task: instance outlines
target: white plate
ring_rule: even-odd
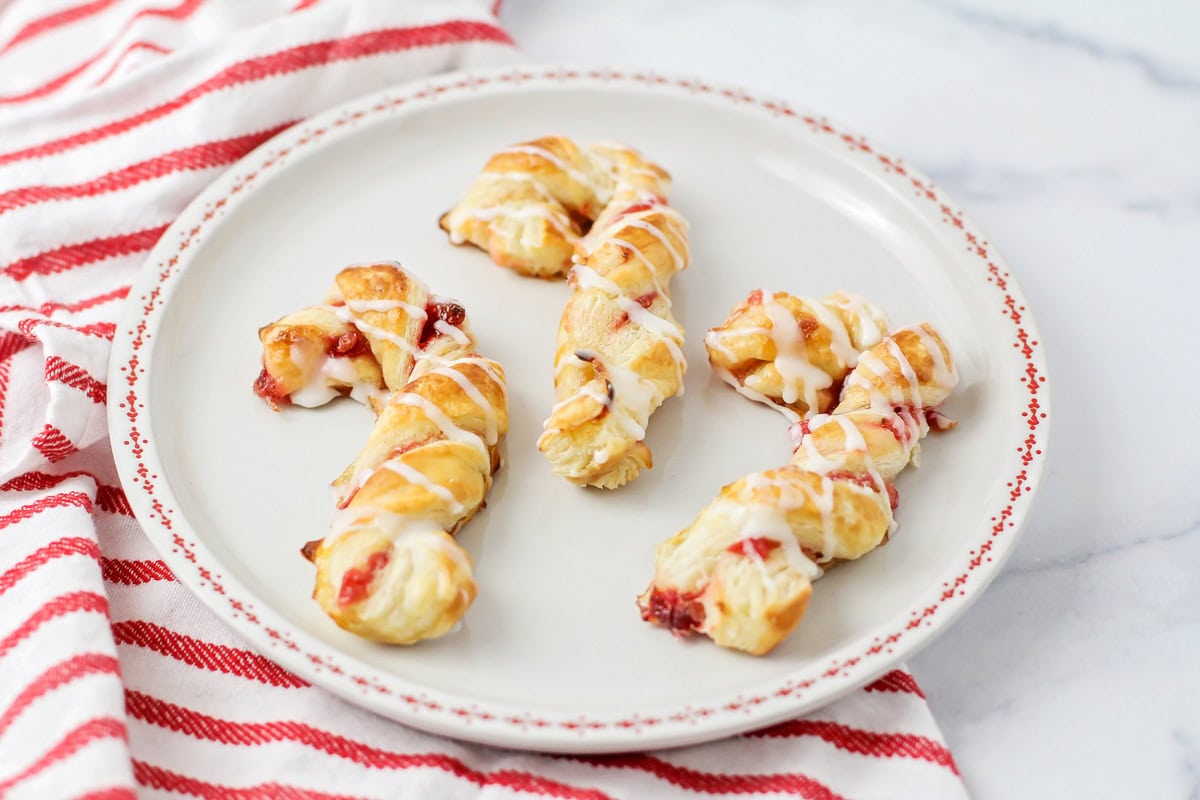
[[[563,751],[632,750],[708,740],[771,723],[825,703],[887,670],[940,632],[980,593],[1010,551],[1042,471],[1047,430],[1046,369],[1030,311],[999,255],[930,181],[853,133],[785,104],[699,82],[642,73],[538,68],[445,77],[363,98],[291,129],[249,155],[193,203],[162,238],[131,296],[129,315],[115,339],[110,422],[118,467],[136,515],[178,578],[253,645],[294,672],[360,705],[429,731],[510,747]],[[819,581],[807,615],[790,639],[764,659],[722,651],[706,640],[682,642],[640,620],[633,599],[651,577],[653,545],[691,521],[722,485],[747,472],[785,463],[789,452],[784,419],[728,390],[708,370],[701,335],[754,287],[819,295],[844,287],[882,303],[896,325],[928,320],[944,332],[958,361],[962,383],[945,409],[960,427],[927,440],[921,467],[899,477],[901,529],[887,546]],[[483,512],[459,535],[474,559],[480,595],[457,634],[413,647],[382,647],[341,632],[309,598],[313,572],[298,548],[323,532],[330,510],[326,487],[365,442],[373,416],[352,401],[273,414],[250,390],[259,369],[258,326],[321,298],[337,269],[351,262],[394,258],[421,275],[434,290],[463,300],[482,349],[508,368],[512,421],[505,462]],[[436,224],[496,148],[550,132],[633,144],[674,174],[673,204],[691,221],[693,264],[670,287],[688,335],[686,397],[668,401],[649,426],[655,469],[616,493],[582,490],[552,475],[534,444],[552,400],[551,363],[556,323],[568,293],[564,284],[519,278],[474,249],[452,247]]]

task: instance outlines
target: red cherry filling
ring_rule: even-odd
[[[437,328],[437,323],[441,321],[453,327],[459,327],[464,321],[466,317],[465,309],[456,303],[450,302],[431,302],[426,307],[426,320],[420,338],[419,345],[423,346],[431,339],[440,334]]]
[[[756,555],[761,560],[765,560],[771,552],[782,545],[779,541],[765,537],[750,537],[739,540],[727,548],[728,552],[744,556]]]
[[[370,346],[368,341],[358,330],[351,330],[338,336],[328,336],[326,347],[326,354],[331,357],[338,358],[356,358],[370,353]]]
[[[652,291],[633,299],[637,304],[646,309],[648,309],[658,296],[658,291]],[[630,320],[628,312],[623,311],[614,319],[613,328],[618,330],[625,326]]]
[[[370,584],[379,572],[388,564],[390,557],[386,551],[378,551],[369,556],[366,564],[362,567],[355,567],[347,570],[344,574],[338,596],[338,603],[343,606],[359,602],[365,598]]]
[[[254,393],[264,399],[275,409],[281,404],[286,404],[290,402],[288,394],[277,379],[269,374],[265,367],[253,384]]]
[[[629,215],[651,210],[657,206],[665,203],[664,199],[656,196],[653,201],[637,203],[627,207],[619,212],[610,221],[614,223],[618,220]]]
[[[705,615],[703,605],[695,600],[702,592],[681,593],[673,589],[654,589],[645,608],[642,609],[642,618],[646,621],[654,621],[666,627],[677,635],[685,636],[702,626]]]
[[[826,475],[829,479],[853,483],[872,490],[878,489],[874,479],[869,475],[842,470],[831,472]],[[885,488],[888,494],[890,506],[894,511],[898,505],[898,493],[893,484],[885,482]]]

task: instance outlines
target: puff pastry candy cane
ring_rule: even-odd
[[[861,355],[832,414],[815,416],[804,425],[803,438],[789,465],[746,476],[723,488],[716,500],[703,510],[691,525],[657,547],[655,579],[638,600],[643,618],[683,635],[697,631],[720,645],[754,654],[767,653],[792,631],[805,611],[813,582],[825,568],[843,560],[857,559],[883,542],[893,526],[894,478],[915,457],[918,442],[930,428],[927,419],[957,383],[957,373],[941,336],[928,324],[900,329]]]
[[[387,393],[403,387],[424,344],[437,332],[455,336],[461,345],[470,342],[456,326],[464,316],[459,305],[433,296],[422,282],[394,262],[351,266],[339,272],[323,304],[302,309],[260,329],[259,336],[263,346],[263,369],[255,383],[255,392],[275,408],[287,403],[314,408],[346,393],[365,404],[380,403]]]
[[[884,311],[861,297],[840,291],[819,300],[782,293],[756,290],[735,307],[723,324],[706,332],[705,344],[713,371],[747,398],[769,405],[793,422],[807,416],[828,411],[835,401],[844,379],[857,362],[858,353],[880,342],[890,326]]]
[[[339,502],[329,536],[304,548],[317,570],[314,598],[338,625],[360,636],[388,643],[407,644],[448,633],[477,595],[469,557],[451,536],[479,510],[499,465],[498,444],[508,428],[505,378],[501,366],[442,335],[432,344],[441,354],[418,358],[411,381],[387,400],[364,450],[333,485]]]
[[[616,199],[583,240],[571,277],[573,288],[559,325],[555,363],[555,390],[558,401],[545,423],[538,445],[557,473],[578,484],[612,489],[625,483],[653,464],[650,451],[643,441],[650,415],[666,398],[682,393],[686,362],[681,349],[684,332],[672,316],[668,285],[671,275],[687,266],[686,222],[658,198],[631,187],[618,190]]]
[[[557,473],[578,484],[615,489],[652,465],[651,453],[643,441],[650,414],[667,398],[680,393],[686,364],[682,352],[683,330],[673,318],[668,287],[671,276],[688,265],[687,224],[680,214],[665,203],[670,184],[668,173],[619,143],[582,146],[564,137],[546,137],[497,152],[457,206],[440,220],[454,242],[470,242],[488,251],[495,262],[527,275],[555,278],[569,271],[573,291],[559,323],[555,363],[555,389],[557,400],[538,445]]]

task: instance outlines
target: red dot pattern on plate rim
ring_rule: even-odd
[[[557,729],[585,734],[590,731],[617,730],[638,732],[666,723],[695,723],[717,715],[749,711],[773,699],[799,697],[816,683],[841,676],[871,657],[888,652],[912,630],[931,624],[930,618],[952,602],[977,568],[990,561],[994,542],[1015,525],[1011,520],[1018,500],[1033,490],[1027,468],[1042,457],[1038,433],[1047,416],[1038,399],[1045,380],[1033,357],[1039,344],[1023,327],[1024,308],[1008,291],[1009,275],[992,262],[988,243],[964,227],[963,215],[940,199],[932,183],[909,174],[902,161],[876,151],[864,138],[839,131],[825,119],[798,112],[781,101],[759,99],[741,90],[714,87],[699,80],[668,78],[648,72],[627,73],[609,69],[580,70],[553,68],[542,71],[516,70],[493,77],[467,76],[451,84],[435,84],[414,90],[411,95],[386,98],[365,110],[350,111],[327,126],[310,129],[291,145],[269,153],[257,168],[238,178],[227,193],[206,209],[200,224],[188,230],[159,271],[155,288],[143,299],[142,317],[135,329],[130,360],[122,367],[129,390],[123,403],[131,428],[125,445],[137,461],[135,486],[145,493],[154,512],[143,522],[159,525],[170,533],[175,551],[194,565],[200,584],[224,599],[235,615],[262,629],[274,644],[305,657],[315,667],[346,678],[365,692],[373,691],[403,702],[411,711],[441,713],[466,721],[499,722],[521,731]],[[166,282],[177,273],[181,255],[196,243],[207,226],[232,199],[248,189],[264,171],[281,165],[292,153],[320,141],[327,133],[356,123],[373,114],[387,112],[414,100],[434,99],[455,90],[473,90],[493,83],[516,85],[532,80],[548,80],[567,82],[576,80],[627,81],[650,86],[667,86],[728,101],[736,105],[756,105],[778,117],[796,119],[814,133],[841,139],[850,151],[873,162],[882,171],[908,181],[915,196],[931,203],[940,212],[943,223],[963,232],[965,250],[986,264],[987,280],[1003,297],[1002,315],[1011,320],[1015,331],[1012,345],[1024,359],[1025,369],[1020,379],[1030,398],[1021,414],[1030,432],[1016,449],[1023,467],[1008,481],[1009,501],[991,520],[992,526],[986,540],[970,554],[967,570],[948,583],[936,601],[913,615],[904,627],[873,642],[862,654],[833,663],[815,678],[787,682],[769,694],[738,698],[718,707],[690,707],[663,717],[633,715],[612,722],[575,718],[551,721],[530,715],[500,716],[474,706],[447,706],[421,694],[397,692],[370,677],[353,674],[322,656],[305,650],[286,633],[263,622],[247,603],[229,595],[219,576],[198,564],[193,544],[177,532],[171,518],[176,511],[165,507],[156,494],[158,476],[151,474],[143,458],[148,444],[137,425],[143,405],[137,392],[144,378],[140,352],[149,340],[148,319],[161,305],[160,295]]]

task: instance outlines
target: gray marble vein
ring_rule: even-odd
[[[965,23],[1051,46],[1070,48],[1101,60],[1124,63],[1135,68],[1151,83],[1163,89],[1200,92],[1200,79],[1186,74],[1176,67],[1162,63],[1150,55],[1135,49],[1108,44],[1076,32],[1066,30],[1052,23],[1021,19],[983,11],[943,0],[925,0],[927,5],[949,12]]]
[[[1200,534],[1200,520],[1196,520],[1184,528],[1167,534],[1146,536],[1091,550],[1083,550],[1059,557],[1044,559],[1036,559],[1026,564],[1010,564],[1005,571],[1005,577],[1036,575],[1059,570],[1065,570],[1081,568],[1096,559],[1125,553],[1133,548],[1170,542]]]

